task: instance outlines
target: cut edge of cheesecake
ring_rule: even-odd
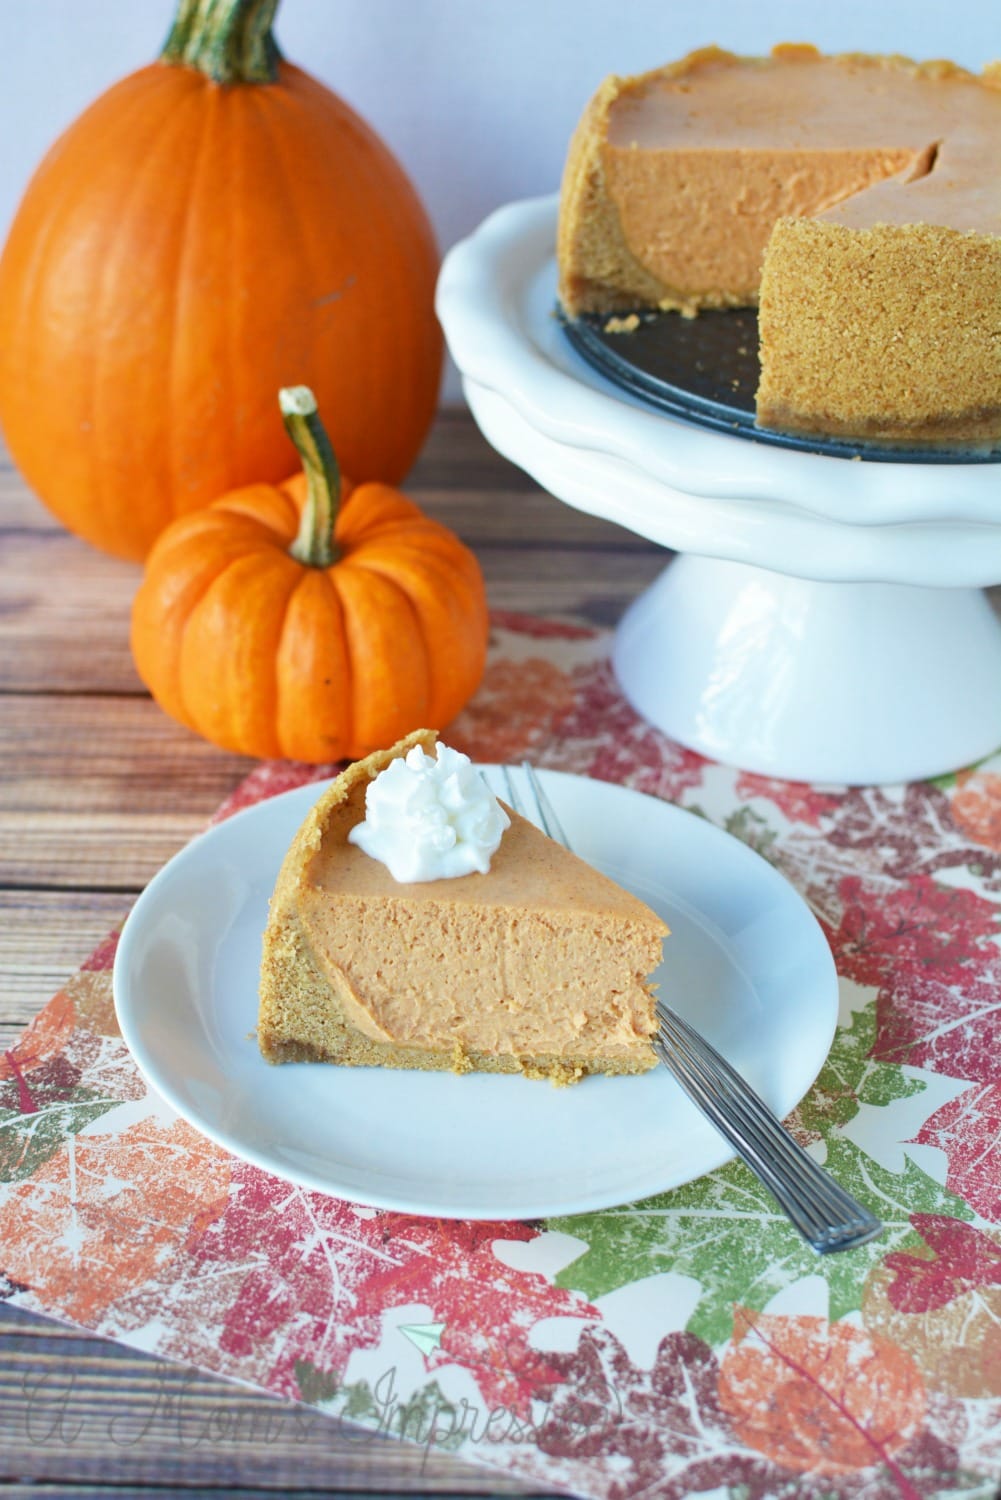
[[[560,303],[570,320],[585,314],[609,315],[608,331],[630,328],[643,308],[694,316],[706,309],[759,306],[760,379],[756,394],[756,424],[762,428],[907,448],[949,445],[994,452],[1001,437],[1001,383],[995,310],[1001,303],[1001,234],[987,228],[954,227],[931,218],[855,223],[843,216],[869,186],[877,191],[867,202],[886,206],[885,184],[915,182],[934,173],[941,140],[914,143],[909,165],[904,153],[858,167],[872,181],[842,185],[842,194],[791,218],[782,212],[771,223],[760,251],[759,271],[739,286],[694,273],[688,285],[666,283],[632,250],[605,170],[611,112],[616,102],[661,80],[695,79],[702,69],[759,68],[818,61],[982,87],[991,96],[1001,92],[1001,63],[988,64],[979,75],[946,60],[921,62],[896,54],[824,54],[805,44],[781,44],[763,57],[743,57],[713,46],[631,78],[608,77],[591,99],[572,138],[562,184],[557,240]]]
[[[257,1036],[260,1052],[269,1063],[324,1062],[347,1066],[377,1066],[397,1069],[520,1074],[532,1078],[546,1078],[558,1085],[574,1083],[588,1074],[640,1074],[655,1066],[657,1059],[648,1038],[627,1053],[575,1055],[572,1051],[543,1053],[485,1052],[466,1046],[458,1037],[439,1047],[415,1047],[369,1037],[352,1024],[345,1011],[355,998],[344,976],[318,961],[300,912],[311,859],[319,853],[331,815],[394,760],[417,746],[432,754],[437,733],[421,729],[391,747],[353,764],[322,794],[301,825],[284,860],[273,892],[263,944]],[[651,962],[647,974],[657,965],[651,947],[668,933],[666,925],[638,899],[629,897],[647,917]],[[655,1031],[653,987],[647,982],[649,1036]],[[552,845],[563,858],[585,864],[560,845]],[[532,829],[539,839],[552,844],[539,830]]]
[[[561,182],[557,237],[558,296],[562,309],[572,319],[588,313],[636,312],[645,308],[696,316],[700,311],[757,306],[758,294],[754,286],[675,286],[654,274],[630,249],[606,180],[603,158],[611,109],[626,93],[639,93],[658,80],[677,80],[709,68],[769,68],[779,63],[826,62],[907,74],[915,78],[968,80],[1001,91],[1001,63],[989,63],[979,75],[945,59],[918,61],[900,54],[824,53],[809,43],[779,43],[763,56],[745,56],[714,45],[697,49],[676,60],[634,76],[608,75],[590,99],[571,137]],[[910,154],[907,178],[920,177],[934,159],[935,143],[928,143]],[[876,171],[873,181],[897,174],[908,165],[901,159]],[[861,181],[842,189],[847,197],[872,183]]]

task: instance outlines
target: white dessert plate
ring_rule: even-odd
[[[374,1207],[447,1218],[492,1219],[545,1218],[631,1202],[692,1180],[729,1159],[733,1153],[661,1066],[637,1078],[592,1077],[569,1089],[510,1075],[426,1073],[307,1064],[267,1065],[256,1046],[257,973],[269,898],[285,851],[321,787],[313,784],[257,804],[200,835],[161,870],[138,900],[123,930],[114,970],[114,997],[121,1031],[146,1081],[181,1117],[236,1156],[296,1184]],[[746,846],[700,817],[632,790],[563,773],[541,772],[543,783],[575,851],[654,907],[672,928],[658,980],[663,996],[707,1035],[783,1117],[812,1084],[830,1048],[837,1018],[837,979],[829,947],[811,911],[778,872]],[[488,782],[503,796],[497,767],[485,767]]]

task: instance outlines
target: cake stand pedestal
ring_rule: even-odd
[[[490,443],[562,501],[622,524],[681,553],[627,611],[616,633],[613,663],[623,691],[639,712],[678,741],[724,762],[780,778],[846,784],[897,782],[951,772],[988,754],[1001,743],[1001,628],[983,589],[1001,579],[1001,492],[997,464],[861,462],[778,448],[655,413],[607,382],[574,352],[553,317],[555,200],[511,204],[448,255],[439,284],[438,310],[474,416]]]
[[[678,557],[627,611],[615,637],[614,667],[626,697],[643,716],[682,743],[716,759],[780,778],[856,784],[918,779],[970,763],[1001,745],[1001,633],[985,595],[978,590],[939,590],[901,585],[818,582],[781,575],[755,566],[686,554]],[[977,653],[963,671],[955,669],[978,640]]]

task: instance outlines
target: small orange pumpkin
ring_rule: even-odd
[[[436,409],[443,345],[432,302],[439,259],[427,214],[397,159],[362,119],[318,80],[279,57],[271,28],[278,0],[179,0],[177,17],[159,61],[128,75],[95,101],[54,145],[27,188],[0,259],[0,419],[15,463],[41,499],[69,530],[115,555],[140,560],[169,521],[253,480],[281,481],[288,469],[284,437],[270,420],[275,390],[302,379],[331,415],[334,442],[349,474],[398,484],[421,448]]]
[[[338,465],[309,388],[293,387],[280,391],[280,408],[306,471],[277,486],[262,483],[241,488],[170,524],[155,544],[133,606],[131,644],[137,670],[159,706],[180,722],[223,748],[261,757],[286,757],[315,763],[362,756],[420,726],[443,727],[476,691],[483,673],[488,630],[485,589],[477,560],[450,530],[432,520],[393,487],[377,482],[361,484],[342,495]]]

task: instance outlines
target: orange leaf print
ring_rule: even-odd
[[[992,772],[978,772],[969,777],[957,790],[951,800],[952,818],[959,828],[976,842],[996,851],[1001,851],[1001,776]]]
[[[447,729],[444,736],[449,743],[478,761],[503,763],[518,760],[534,747],[545,742],[555,723],[573,707],[575,690],[567,674],[546,659],[533,657],[519,662],[503,659],[489,664],[477,694]]]
[[[721,1364],[718,1388],[720,1402],[744,1442],[780,1464],[797,1471],[836,1474],[882,1464],[892,1471],[902,1496],[914,1497],[917,1493],[891,1457],[922,1427],[925,1404],[924,1382],[912,1360],[903,1351],[848,1324],[803,1316],[794,1317],[760,1314],[739,1306],[735,1311],[734,1336]]]
[[[0,1083],[12,1078],[17,1080],[22,1096],[21,1102],[22,1112],[31,1111],[30,1093],[24,1084],[24,1076],[63,1050],[74,1028],[75,1012],[73,1000],[65,991],[59,991],[35,1017],[14,1046],[0,1055]]]
[[[884,1264],[876,1267],[867,1278],[862,1309],[865,1326],[911,1355],[930,1390],[940,1390],[955,1398],[984,1399],[1001,1395],[1001,1287],[980,1287],[962,1290],[946,1305],[933,1306],[918,1312],[903,1312],[894,1304],[889,1293],[895,1273]]]
[[[94,1327],[112,1303],[163,1273],[167,1263],[183,1246],[192,1224],[202,1222],[210,1208],[223,1212],[230,1179],[230,1158],[180,1120],[165,1126],[154,1118],[145,1118],[120,1134],[77,1134],[27,1181],[14,1185],[0,1207],[0,1234],[6,1274],[36,1291],[54,1314]]]
[[[81,969],[68,983],[67,990],[73,1000],[75,1011],[75,1021],[78,1032],[85,1031],[95,1036],[118,1038],[120,1034],[114,1007],[111,971],[96,971]]]

